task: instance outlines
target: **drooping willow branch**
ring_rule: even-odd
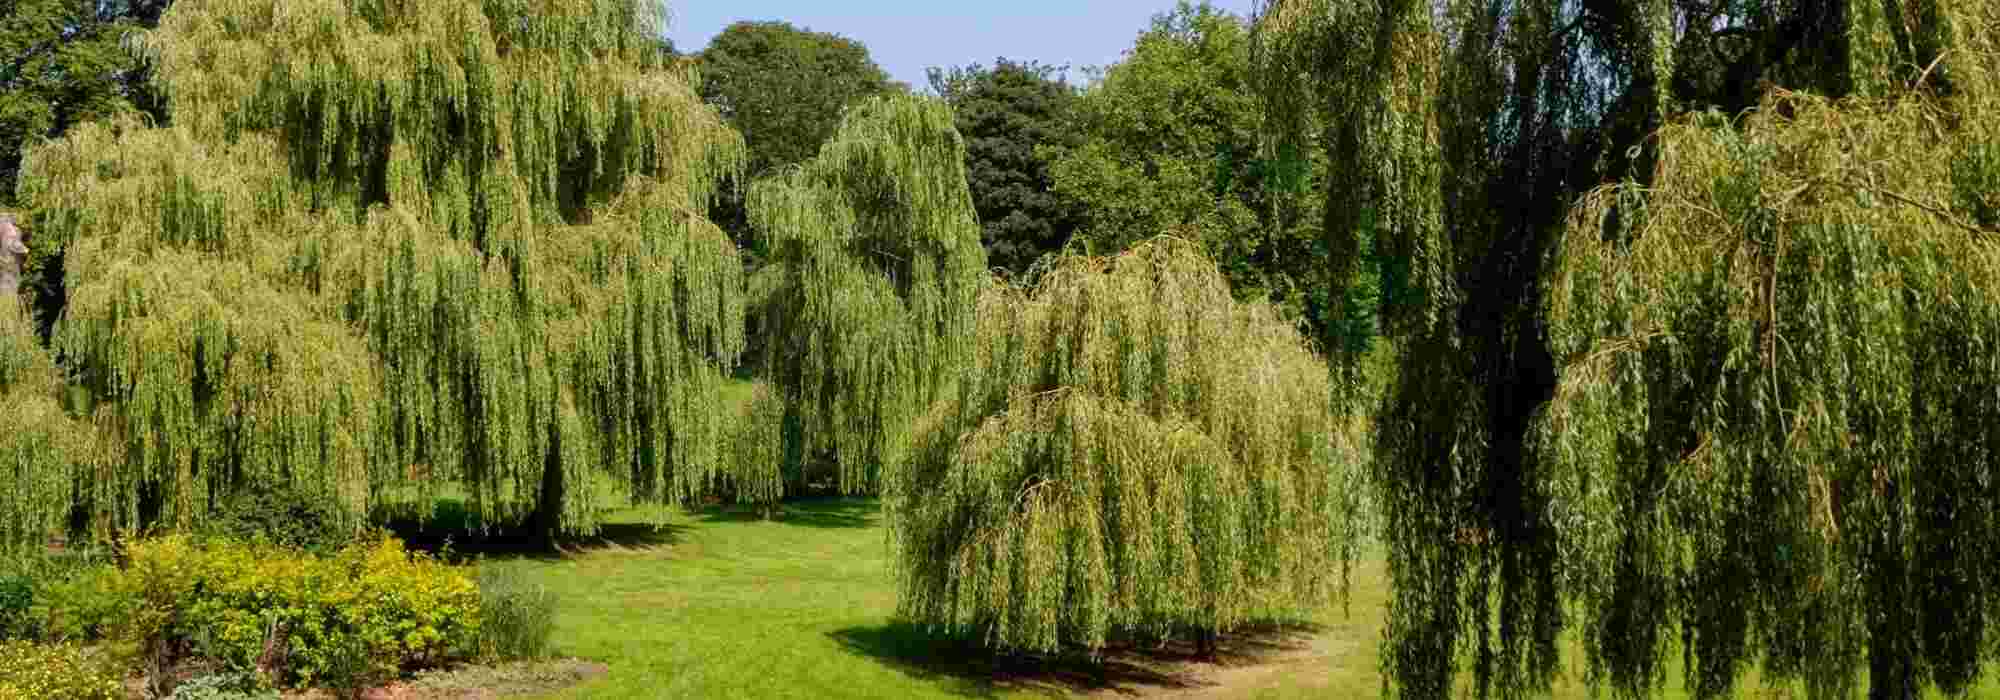
[[[290,486],[338,503],[356,519],[372,511],[422,509],[455,484],[490,523],[532,518],[548,532],[592,530],[603,493],[645,501],[686,499],[705,487],[724,459],[715,392],[743,346],[742,270],[729,239],[703,216],[720,180],[742,167],[742,142],[651,47],[665,9],[652,1],[441,2],[185,0],[140,42],[173,106],[174,127],[154,130],[129,121],[87,126],[28,155],[21,193],[66,249],[68,301],[57,342],[92,398],[105,453],[87,506],[129,527],[157,521],[184,526],[199,520],[218,497],[248,482]]]
[[[1950,694],[1965,689],[1991,661],[2000,555],[2000,395],[2000,240],[1962,224],[1964,215],[1923,201],[1964,201],[1965,170],[2000,178],[2000,169],[1974,162],[1995,137],[1990,96],[1936,101],[1912,95],[1842,101],[1778,92],[1741,126],[1697,117],[1665,129],[1663,170],[1638,221],[1612,238],[1569,235],[1550,283],[1551,339],[1560,352],[1596,358],[1567,368],[1564,391],[1537,424],[1565,534],[1569,574],[1598,630],[1679,627],[1687,643],[1689,687],[1710,698],[1728,690],[1751,649],[1764,646],[1766,674],[1802,678],[1821,692],[1847,692],[1866,666],[1877,689],[1902,687],[1924,676]],[[1657,647],[1618,651],[1606,636],[1590,647],[1593,664],[1618,679],[1642,655],[1662,652],[1665,636]],[[1584,200],[1572,230],[1587,230],[1617,205],[1621,192],[1609,188]],[[1986,73],[1955,71],[1960,90],[1999,88]],[[1660,489],[1657,511],[1639,511],[1635,488]],[[1922,124],[1956,113],[1960,127],[1939,137]],[[1641,327],[1659,329],[1634,343],[1612,341]],[[1684,591],[1664,598],[1634,596],[1646,588]]]
[[[956,394],[936,403],[919,423],[910,457],[891,473],[887,492],[904,616],[946,634],[972,636],[996,648],[1051,652],[1077,647],[1095,650],[1117,639],[1225,632],[1252,620],[1282,618],[1321,609],[1340,585],[1341,564],[1355,539],[1352,516],[1360,494],[1348,462],[1355,434],[1336,431],[1326,367],[1297,329],[1266,305],[1236,302],[1217,268],[1190,244],[1163,237],[1111,258],[1066,257],[1044,272],[1034,289],[993,288],[981,297],[974,363],[957,377]]]
[[[1393,590],[1382,660],[1388,690],[1402,698],[1454,698],[1462,670],[1477,697],[1544,694],[1561,670],[1565,636],[1581,639],[1593,681],[1631,698],[1659,692],[1677,647],[1695,696],[1723,694],[1748,663],[1827,698],[1854,688],[1862,661],[1877,697],[1914,697],[1928,681],[1956,690],[1992,655],[1990,624],[1946,622],[1942,610],[1989,610],[1995,503],[1990,477],[1991,395],[1988,232],[2000,223],[2000,151],[1993,146],[1998,5],[1933,1],[1732,2],[1728,12],[1681,0],[1606,3],[1271,0],[1259,15],[1259,84],[1282,141],[1317,140],[1352,187],[1330,187],[1327,224],[1331,274],[1348,275],[1344,246],[1371,226],[1409,272],[1424,303],[1387,325],[1401,353],[1398,378],[1378,411],[1373,483],[1386,519]],[[1337,128],[1316,135],[1311,116]]]
[[[899,459],[915,416],[947,386],[969,353],[975,298],[987,267],[964,170],[964,148],[948,105],[911,97],[872,98],[851,108],[838,131],[815,158],[790,171],[755,184],[749,196],[750,219],[771,252],[771,264],[755,282],[765,328],[765,366],[784,410],[759,413],[763,419],[782,421],[784,430],[762,425],[745,429],[783,436],[782,462],[740,465],[747,472],[782,470],[794,483],[816,478],[818,461],[831,459],[838,488],[847,493],[876,491],[880,470]],[[777,495],[766,488],[743,492]],[[776,476],[750,477],[768,484]]]

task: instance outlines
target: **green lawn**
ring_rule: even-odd
[[[793,504],[783,519],[765,522],[744,510],[722,509],[678,517],[664,530],[620,522],[605,530],[605,542],[561,559],[528,559],[523,565],[563,597],[554,651],[608,663],[610,676],[554,698],[874,698],[1039,697],[1090,692],[1119,696],[1160,694],[1208,698],[1373,698],[1381,687],[1374,660],[1387,588],[1380,563],[1357,570],[1351,618],[1329,609],[1313,630],[1236,643],[1213,666],[1133,653],[1115,657],[1107,670],[994,665],[893,624],[894,593],[879,506],[872,501],[848,500]],[[1990,680],[1974,697],[2000,699],[2000,688]],[[1558,689],[1558,698],[1588,697],[1572,683]],[[1743,693],[1743,697],[1788,697],[1762,689]]]

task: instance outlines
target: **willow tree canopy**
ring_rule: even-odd
[[[1995,65],[1953,64],[1963,99],[1900,95],[1839,101],[1779,92],[1735,128],[1717,117],[1684,119],[1661,131],[1660,175],[1649,189],[1632,185],[1595,192],[1574,212],[1573,230],[1596,230],[1620,206],[1630,210],[1610,236],[1567,236],[1548,279],[1549,340],[1564,364],[1557,395],[1535,427],[1571,587],[1583,592],[1594,664],[1622,686],[1639,686],[1656,673],[1676,622],[1689,658],[1688,681],[1705,698],[1726,693],[1744,663],[1760,656],[1767,675],[1803,678],[1818,695],[1850,695],[1864,666],[1876,697],[1909,697],[1927,683],[1958,694],[2000,657],[2000,383],[2000,227],[1981,221],[1976,204],[2000,178],[2000,112],[1993,109]]]
[[[842,492],[874,491],[881,468],[900,458],[911,420],[948,384],[970,349],[976,296],[987,273],[978,224],[965,177],[965,148],[948,105],[932,99],[893,96],[867,99],[850,107],[840,128],[811,161],[753,185],[748,202],[751,222],[769,250],[770,264],[753,283],[764,328],[765,369],[781,401],[785,464],[745,465],[745,469],[783,469],[791,482],[816,479],[807,466],[830,457]]]
[[[1031,290],[997,286],[981,298],[974,360],[955,390],[921,419],[912,451],[885,486],[899,579],[901,615],[946,634],[975,637],[996,648],[1048,652],[1080,647],[1095,650],[1115,640],[1195,633],[1205,638],[1249,622],[1319,610],[1336,592],[1356,490],[1345,484],[1324,364],[1292,323],[1267,304],[1237,302],[1218,268],[1190,243],[1161,237],[1112,258],[1062,257]]]
[[[1771,682],[1802,682],[1819,698],[1851,692],[1863,667],[1875,698],[1913,698],[1925,683],[1959,691],[1995,656],[2000,494],[1996,489],[1995,256],[1995,109],[2000,6],[1989,2],[1646,0],[1626,3],[1277,0],[1263,9],[1259,41],[1265,92],[1280,125],[1314,113],[1344,127],[1327,141],[1335,168],[1361,183],[1328,207],[1329,249],[1347,251],[1361,222],[1384,221],[1377,238],[1407,257],[1429,302],[1390,325],[1404,351],[1399,379],[1379,413],[1375,480],[1386,522],[1394,595],[1382,662],[1403,697],[1451,697],[1458,659],[1468,659],[1477,693],[1513,696],[1545,688],[1557,672],[1563,633],[1583,640],[1593,679],[1631,697],[1659,691],[1671,652],[1685,653],[1686,685],[1699,697],[1720,695],[1754,662]]]
[[[740,168],[742,142],[690,90],[686,75],[654,49],[666,8],[648,0],[435,2],[180,0],[141,44],[172,107],[171,129],[121,121],[85,126],[28,154],[20,193],[45,235],[65,248],[67,303],[55,342],[94,402],[95,437],[106,445],[87,507],[121,525],[194,523],[229,490],[249,481],[288,486],[336,502],[357,519],[375,509],[427,505],[443,486],[459,483],[489,522],[533,516],[547,530],[590,531],[603,489],[645,501],[681,497],[699,488],[720,459],[715,389],[742,346],[741,270],[732,244],[702,216],[720,178]]]

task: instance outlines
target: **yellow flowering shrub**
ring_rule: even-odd
[[[468,570],[405,551],[401,542],[392,538],[365,540],[326,557],[276,546],[222,541],[199,542],[178,535],[131,543],[124,568],[74,582],[75,594],[57,596],[73,609],[50,611],[58,627],[86,637],[103,637],[149,650],[184,650],[234,670],[271,672],[271,681],[286,686],[337,685],[385,677],[400,671],[432,667],[477,651],[480,590]]]
[[[89,657],[73,646],[48,646],[19,641],[0,642],[0,700],[42,700],[52,698],[71,700],[118,700],[124,697],[121,675],[113,665]]]

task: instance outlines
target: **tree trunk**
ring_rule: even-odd
[[[550,553],[558,553],[562,526],[561,520],[566,486],[561,456],[561,431],[550,425],[550,442],[547,449],[542,477],[542,487],[535,517],[535,529],[543,548]]]
[[[0,214],[0,299],[11,300],[18,299],[21,277],[27,256],[27,250],[21,233],[16,225],[13,214]]]

